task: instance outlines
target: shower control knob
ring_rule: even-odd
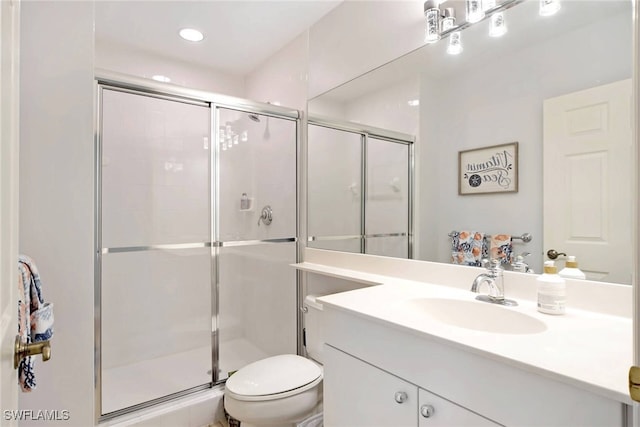
[[[406,392],[396,392],[394,397],[396,402],[399,404],[401,404],[408,400],[408,396]]]
[[[435,410],[433,406],[431,405],[422,405],[420,408],[420,413],[423,417],[428,418],[429,418],[434,414]]]
[[[267,226],[271,224],[273,219],[273,213],[272,208],[268,205],[262,209],[260,217],[259,217],[257,225],[259,226],[261,221],[262,222]]]

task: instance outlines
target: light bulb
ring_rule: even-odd
[[[241,136],[241,141],[244,142],[248,141],[248,132],[247,130],[243,130]]]
[[[550,16],[556,13],[560,10],[561,6],[560,0],[540,0],[539,14],[542,16]]]
[[[459,30],[450,34],[449,39],[449,43],[447,47],[447,53],[452,55],[456,55],[461,53],[463,49],[461,39],[461,34]]]
[[[475,23],[480,21],[486,16],[483,9],[481,0],[466,0],[466,18],[467,22],[471,23]]]
[[[446,8],[443,12],[443,18],[441,22],[441,32],[444,33],[444,32],[449,30],[455,26],[455,9],[453,8]]]
[[[505,34],[507,31],[506,21],[503,12],[495,13],[491,16],[489,36],[494,37],[499,37]]]
[[[424,12],[426,20],[425,37],[425,43],[433,43],[437,41],[441,38],[440,33],[439,23],[440,15],[440,11],[436,0],[429,0],[424,3]]]
[[[234,145],[238,145],[239,141],[239,137],[236,133],[233,137],[233,143]]]

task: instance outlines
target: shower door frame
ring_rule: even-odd
[[[360,199],[360,235],[354,236],[308,236],[308,212],[305,212],[304,220],[306,227],[305,242],[328,240],[346,240],[360,238],[360,254],[366,254],[366,242],[368,238],[389,237],[405,237],[403,233],[377,234],[369,234],[366,226],[367,178],[368,171],[367,156],[367,146],[370,138],[407,146],[408,150],[408,186],[407,195],[408,199],[407,214],[407,259],[414,259],[414,231],[415,163],[415,136],[395,131],[362,124],[337,120],[316,115],[308,117],[307,124],[350,133],[359,134],[361,138],[361,158],[360,181],[362,188]],[[307,138],[305,144],[309,143]]]
[[[195,90],[103,70],[96,70],[94,84],[96,99],[94,142],[94,165],[95,169],[94,204],[94,314],[95,420],[99,423],[223,384],[226,379],[220,380],[218,376],[219,350],[219,287],[218,264],[220,247],[228,246],[290,243],[296,243],[296,262],[300,262],[302,254],[300,203],[302,148],[302,115],[300,111],[288,108],[210,92]],[[209,159],[210,232],[209,242],[201,243],[136,247],[135,250],[147,250],[162,249],[167,247],[178,248],[211,247],[211,252],[212,382],[204,384],[111,412],[102,415],[102,378],[101,305],[102,255],[111,252],[124,252],[127,248],[119,248],[115,251],[102,247],[102,172],[102,94],[105,89],[209,107],[209,141],[211,141]],[[295,236],[288,238],[234,242],[221,242],[217,240],[219,233],[218,219],[215,213],[219,211],[219,148],[218,140],[219,136],[216,112],[219,108],[258,114],[293,121],[296,125],[296,188]],[[296,335],[297,339],[296,345],[299,355],[302,348],[301,337],[301,316],[297,313]],[[301,278],[299,272],[296,276],[296,299],[298,307],[302,297]]]

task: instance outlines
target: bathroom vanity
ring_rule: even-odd
[[[511,275],[506,278],[506,296],[517,298],[519,305],[512,309],[474,300],[476,295],[467,290],[471,282],[468,278],[482,270],[447,266],[436,267],[458,274],[459,286],[443,285],[435,281],[437,274],[426,274],[429,280],[408,280],[406,272],[399,277],[389,274],[377,275],[363,268],[352,270],[338,266],[305,262],[297,267],[310,272],[378,285],[322,297],[325,344],[324,416],[326,426],[485,426],[496,425],[519,426],[626,426],[630,400],[627,393],[627,372],[632,360],[632,328],[630,316],[613,314],[606,308],[601,312],[572,307],[571,302],[565,316],[552,316],[538,313],[529,288],[535,276]],[[612,285],[596,285],[611,286],[611,299],[619,298],[624,290]],[[590,290],[585,283],[586,300],[608,288]],[[574,291],[574,303],[579,306],[587,304],[578,297]],[[428,268],[410,262],[404,267]]]

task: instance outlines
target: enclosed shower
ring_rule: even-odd
[[[297,169],[299,121],[298,112],[280,107],[142,81],[98,77],[98,116],[96,146],[96,388],[98,417],[104,419],[215,385],[246,364],[271,355],[297,352],[297,275],[289,265],[298,261]]]

